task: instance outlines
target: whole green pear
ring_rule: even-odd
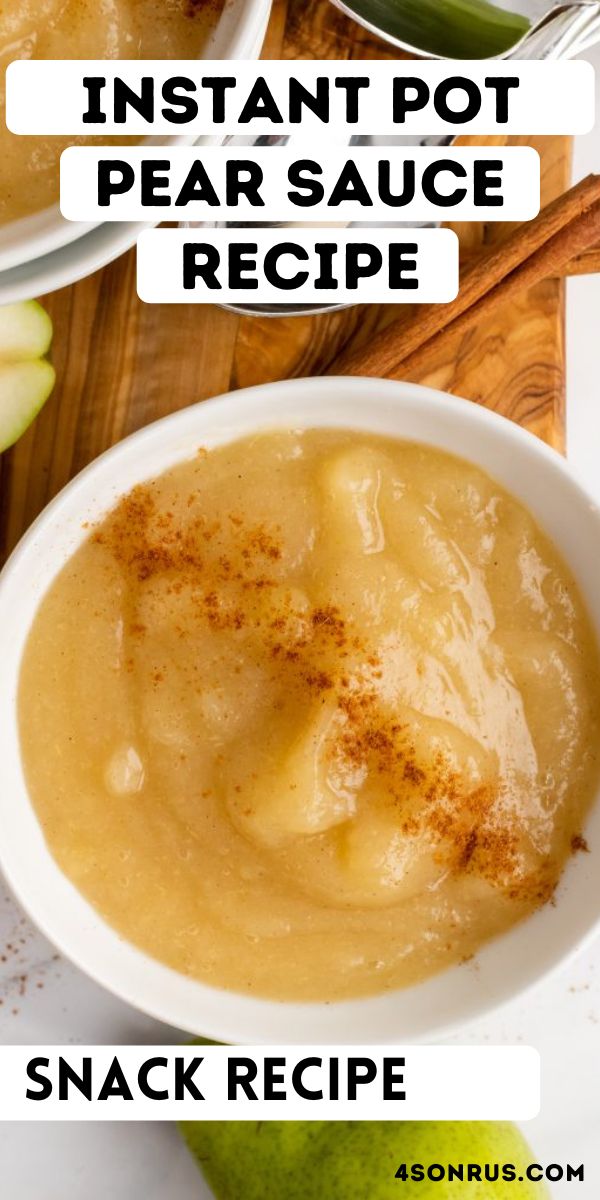
[[[549,1195],[545,1184],[517,1180],[528,1164],[537,1161],[516,1126],[505,1122],[355,1122],[295,1121],[235,1122],[185,1122],[181,1129],[217,1200],[389,1200],[515,1200],[543,1200]],[[412,1164],[430,1165],[466,1164],[514,1164],[517,1182],[414,1181],[410,1177]],[[407,1179],[395,1178],[400,1164],[406,1164]]]

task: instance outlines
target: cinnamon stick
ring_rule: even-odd
[[[436,348],[462,333],[523,290],[548,277],[565,273],[566,267],[600,241],[600,176],[592,175],[548,205],[533,222],[521,226],[501,244],[467,269],[462,279],[459,295],[449,305],[423,305],[410,323],[401,317],[379,333],[365,346],[341,352],[329,367],[328,374],[357,374],[393,378],[398,372],[405,375],[420,364],[429,351],[429,343],[436,338]]]
[[[581,254],[577,255],[567,262],[558,278],[562,278],[600,273],[600,245],[592,247]],[[471,267],[474,261],[481,262],[487,252],[481,249],[477,249],[473,251],[466,251],[466,256],[461,252],[461,266],[464,270]]]
[[[600,235],[600,201],[595,207],[550,239],[547,244],[509,275],[496,287],[454,321],[435,337],[436,351],[443,352],[445,347],[453,338],[464,336],[477,322],[486,320],[502,305],[506,304],[542,280],[562,275],[566,265]],[[403,357],[398,366],[403,374],[409,374],[422,366],[431,350],[433,339],[430,338],[410,354]]]
[[[569,276],[575,276],[600,273],[600,247],[593,247],[593,248],[575,257],[568,263],[564,273]]]

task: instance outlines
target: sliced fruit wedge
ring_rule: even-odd
[[[37,300],[0,307],[0,452],[14,444],[34,419],[52,391],[55,381],[55,369],[44,357],[50,347],[52,336],[52,321]]]

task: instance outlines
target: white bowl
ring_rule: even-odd
[[[46,845],[27,792],[20,755],[16,703],[21,656],[38,604],[60,568],[85,537],[82,522],[99,519],[124,491],[187,458],[197,445],[214,446],[260,430],[273,428],[346,427],[428,443],[471,460],[496,478],[531,510],[570,564],[600,635],[600,514],[559,455],[511,422],[475,404],[410,384],[370,379],[325,378],[272,384],[236,392],[176,413],[129,437],[91,464],[48,506],[20,543],[0,577],[0,660],[4,666],[0,703],[0,864],[21,904],[54,944],[93,978],[141,1010],[183,1029],[233,1043],[393,1043],[430,1038],[484,1013],[532,985],[581,947],[600,923],[600,903],[596,856],[600,849],[600,805],[595,806],[584,834],[593,853],[569,861],[555,907],[548,906],[481,951],[476,968],[456,966],[417,986],[369,998],[326,1004],[280,1003],[238,995],[195,982],[156,962],[118,936],[99,916],[57,867]]]
[[[0,304],[34,297],[73,282],[115,258],[134,243],[140,230],[147,226],[135,223],[99,225],[69,222],[62,218],[58,204],[0,227]],[[201,59],[254,59],[259,57],[270,13],[271,0],[226,0],[218,22],[203,50]],[[147,139],[148,144],[192,144],[196,138],[181,136]],[[100,243],[96,240],[92,243],[97,251],[90,254],[87,235],[100,227],[106,232]],[[215,137],[202,137],[196,140],[199,146],[215,143]],[[72,251],[68,254],[60,253],[67,248]],[[77,252],[80,245],[81,259]]]

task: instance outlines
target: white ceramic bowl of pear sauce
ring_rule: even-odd
[[[62,566],[85,537],[83,523],[99,519],[131,487],[190,457],[198,445],[213,447],[261,430],[277,428],[343,427],[428,443],[474,462],[518,497],[531,511],[564,556],[577,580],[597,632],[600,636],[600,513],[563,459],[543,443],[504,418],[470,402],[410,384],[370,379],[327,378],[291,381],[244,390],[182,410],[132,435],[92,463],[47,507],[22,540],[0,576],[0,659],[3,665],[3,686],[0,696],[0,864],[13,891],[30,916],[59,949],[98,982],[139,1009],[182,1029],[232,1043],[392,1043],[428,1039],[448,1032],[525,991],[571,957],[591,936],[600,923],[600,894],[597,883],[597,855],[600,851],[600,805],[595,804],[584,832],[591,852],[570,860],[558,889],[556,906],[549,905],[482,950],[474,963],[453,967],[415,987],[351,1001],[304,1004],[275,1002],[219,990],[181,975],[145,955],[110,928],[58,868],[48,850],[28,796],[20,754],[16,702],[21,656],[38,604]]]
[[[134,244],[143,225],[138,223],[105,223],[97,225],[68,222],[61,215],[58,204],[0,227],[0,304],[33,298],[77,281],[114,259]],[[242,60],[259,58],[270,13],[271,0],[225,0],[220,17],[206,43],[201,57],[205,59]],[[152,139],[152,144],[188,144],[195,139],[182,135],[178,137]],[[215,138],[197,138],[198,145],[209,144]]]

